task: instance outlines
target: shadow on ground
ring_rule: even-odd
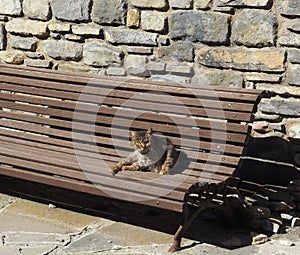
[[[176,231],[181,220],[181,214],[168,211],[111,199],[101,198],[94,196],[81,193],[30,182],[1,176],[0,179],[0,192],[6,194],[47,204],[52,203],[59,207],[87,214],[146,228],[173,235]],[[196,241],[192,246],[202,243],[206,243],[213,244],[220,247],[232,248],[250,245],[252,240],[250,230],[237,226],[233,226],[217,220],[209,221],[205,221],[200,216],[193,224],[187,232],[185,237]],[[185,249],[191,247],[182,247]]]

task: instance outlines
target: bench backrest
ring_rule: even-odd
[[[175,83],[77,74],[6,65],[0,65],[0,127],[1,131],[0,174],[8,175],[65,187],[91,193],[179,211],[184,194],[194,182],[220,182],[226,180],[238,166],[245,147],[250,129],[247,124],[252,121],[253,114],[262,91],[241,89],[233,89],[195,85],[184,85]],[[159,176],[153,173],[133,172],[123,172],[113,177],[108,172],[108,168],[127,155],[130,148],[128,135],[130,130],[146,129],[150,127],[169,138],[178,148],[182,157],[174,173],[166,176]]]

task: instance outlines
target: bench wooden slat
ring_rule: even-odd
[[[42,148],[46,148],[47,150],[54,151],[63,152],[71,154],[75,153],[74,152],[74,146],[78,147],[76,154],[81,156],[85,156],[93,158],[97,158],[100,152],[104,159],[112,162],[116,162],[117,160],[115,156],[115,150],[108,148],[102,148],[92,149],[90,145],[81,144],[77,146],[74,142],[62,141],[54,138],[39,136],[36,135],[8,130],[2,130],[0,135],[2,140],[6,140],[17,143],[27,144],[33,147]],[[210,160],[208,163],[220,162],[220,165],[233,166],[235,167],[239,161],[239,157],[235,157],[223,155],[214,154],[213,159],[209,159],[213,156],[210,153],[200,152],[197,156],[198,162],[206,162]],[[192,161],[196,159],[191,157]],[[182,149],[183,153],[186,150]]]
[[[26,115],[21,113],[11,112],[4,112],[0,113],[0,117],[16,120],[38,124],[45,125],[50,125],[53,127],[64,127],[71,130],[73,126],[72,123],[73,116],[72,112],[66,112],[59,115],[55,109],[43,108],[38,106],[19,104],[8,102],[2,102],[1,105],[10,109],[41,114],[49,116],[66,118],[67,120],[56,119],[31,115]],[[213,134],[210,130],[200,129],[195,129],[193,133],[190,133],[191,139],[212,139],[222,141],[228,141],[229,145],[231,143],[245,145],[244,135],[240,134],[229,133],[218,131],[213,131]],[[152,123],[151,125],[154,130],[170,135],[177,135],[179,130],[178,127],[164,124]],[[102,124],[111,124],[113,120],[117,119],[120,123],[123,120],[116,117],[98,116],[97,119],[100,119]],[[148,122],[135,120],[132,123],[135,128],[142,129],[146,129],[149,124]],[[94,128],[97,133],[110,134],[110,127],[98,126]],[[127,126],[116,127],[118,134],[124,137],[127,135],[126,130]],[[86,124],[76,125],[82,131],[88,131],[91,129],[90,125],[95,123]],[[78,120],[91,119],[93,117],[84,113],[76,114],[76,121],[81,115],[84,116]],[[188,133],[189,127],[180,127],[180,131],[187,135]]]
[[[147,193],[158,196],[164,192],[172,191],[165,196],[174,199],[180,199],[180,190],[185,193],[188,188],[186,184],[169,180],[165,179],[155,178],[155,181],[148,180],[148,182],[141,179],[132,177],[127,179],[112,176],[108,174],[104,174],[93,169],[93,165],[86,163],[91,170],[91,173],[84,173],[80,170],[80,166],[73,165],[70,159],[66,159],[65,164],[61,164],[63,159],[53,157],[57,162],[47,160],[47,155],[40,151],[23,151],[27,148],[20,146],[23,150],[22,152],[18,152],[14,157],[13,153],[13,149],[8,146],[4,143],[3,153],[5,156],[0,155],[2,163],[9,165],[26,168],[40,172],[46,173],[52,175],[57,175],[62,177],[60,178],[68,178],[86,182],[93,181],[94,184],[103,183],[107,186],[110,186],[136,193]],[[143,190],[139,189],[141,184],[143,185]],[[27,161],[28,157],[30,157],[32,161]]]
[[[119,196],[128,197],[129,201],[136,201],[136,203],[150,206],[158,208],[167,209],[174,211],[181,212],[182,210],[182,202],[178,202],[171,200],[157,197],[153,196],[139,195],[141,194],[128,193],[124,191],[114,190],[108,189],[110,188],[105,188],[104,191],[97,187],[93,185],[85,183],[81,183],[77,181],[66,179],[61,178],[53,176],[46,176],[39,173],[29,172],[21,169],[8,167],[0,165],[0,171],[2,175],[6,175],[8,176],[40,183],[73,190],[104,197],[108,197],[115,198]],[[115,194],[115,197],[108,195],[110,194]]]
[[[74,111],[76,106],[76,102],[54,100],[54,99],[43,97],[31,97],[27,95],[15,94],[11,94],[8,99],[6,93],[0,94],[0,99],[8,101],[15,101],[33,104],[36,104],[40,106],[51,106],[56,109],[58,108],[63,109],[67,111],[56,111],[57,116],[65,117],[69,111]],[[219,130],[225,130],[230,133],[239,133],[244,134],[248,133],[248,128],[246,125],[242,125],[234,123],[222,122],[211,119],[210,120],[204,119],[198,119],[194,118],[193,122],[200,128]],[[181,126],[191,127],[190,121],[186,121],[186,117],[172,116],[172,119],[163,114],[159,114],[159,118],[157,113],[145,112],[138,116],[139,120],[151,121],[159,119],[163,123],[168,125],[176,123],[176,125]],[[137,115],[140,113],[133,110],[119,109],[100,106],[99,111],[102,115],[100,116],[107,115],[114,116],[122,118],[125,118],[131,115]],[[92,118],[95,113],[91,112],[90,105],[81,105],[79,110],[82,110],[82,114],[86,114],[86,119]]]
[[[115,87],[116,83],[124,85],[126,82],[126,88],[129,89],[133,86],[139,90],[143,89],[147,89],[151,88],[155,91],[170,93],[170,88],[175,86],[176,90],[174,92],[179,92],[181,95],[187,92],[186,88],[198,88],[194,85],[184,85],[184,89],[182,89],[183,85],[178,83],[170,82],[164,82],[164,83],[146,80],[135,80],[128,78],[121,78],[111,77],[108,79],[104,77],[92,75],[87,75],[83,76],[74,74],[70,75],[69,74],[50,70],[40,70],[24,68],[18,72],[16,68],[12,70],[5,65],[0,65],[0,73],[9,74],[15,76],[24,77],[28,76],[32,79],[40,79],[44,80],[53,81],[56,83],[62,81],[66,83],[73,82],[73,84],[83,84],[85,85],[93,81],[93,84],[98,85],[109,85]],[[257,100],[257,96],[260,92],[256,90],[247,90],[231,89],[219,87],[203,87],[198,87],[203,90],[202,93],[197,95],[202,97],[206,95],[203,91],[207,91],[208,97],[215,96],[215,92],[219,98],[225,98],[233,100],[250,101],[254,102]],[[232,93],[226,93],[229,89]],[[181,91],[177,90],[179,87]],[[164,87],[166,87],[166,91]]]
[[[23,75],[24,73],[34,77],[38,77],[45,80],[45,77],[52,77],[52,81],[58,79],[61,81],[69,82],[70,81],[78,81],[78,79],[84,79],[95,78],[94,74],[85,73],[84,76],[80,73],[72,73],[70,76],[70,73],[63,71],[47,69],[38,69],[33,67],[10,65],[6,65],[0,64],[0,72],[7,73],[4,71],[8,71],[8,74],[16,73],[17,69],[21,71],[19,74]],[[135,79],[134,82],[137,83],[145,83],[153,84],[161,86],[177,86],[181,87],[183,85],[173,82],[166,82],[168,81],[162,83],[158,81],[148,80],[139,80]],[[247,94],[252,94],[257,95],[259,90],[253,89],[246,89],[242,93]],[[110,75],[109,80],[114,81],[121,81],[125,79],[127,80],[132,78],[128,78],[111,76]],[[218,86],[216,85],[213,89],[216,91],[220,91],[227,92],[229,88],[222,86]],[[230,88],[231,93],[241,93],[241,88]],[[194,88],[196,86],[188,84],[185,84],[185,86]],[[203,86],[202,89],[206,89]]]
[[[221,105],[218,108],[218,103],[213,105],[217,108],[216,109],[207,107],[207,108],[194,107],[190,107],[188,112],[187,111],[187,106],[181,105],[172,105],[162,104],[158,105],[156,101],[151,102],[141,101],[137,101],[133,99],[127,100],[127,102],[125,98],[112,98],[108,96],[102,95],[95,95],[85,94],[83,97],[86,102],[94,103],[103,101],[103,104],[116,107],[124,105],[126,101],[126,107],[141,110],[162,112],[163,111],[169,111],[169,113],[186,115],[188,113],[191,114],[196,117],[205,117],[221,119],[226,119],[234,121],[244,121],[249,122],[251,117],[248,113],[240,112],[234,111],[236,112],[227,111],[222,108]],[[78,101],[80,97],[81,93],[52,90],[43,88],[25,87],[20,85],[1,83],[0,85],[0,89],[4,90],[8,90],[21,93],[26,93],[30,95],[45,96],[56,99]]]
[[[41,148],[41,146],[37,147],[33,147],[34,143],[30,143],[25,145],[20,143],[18,139],[14,139],[4,138],[0,135],[0,140],[2,143],[2,147],[7,146],[2,150],[3,155],[9,148],[10,144],[14,143],[23,149],[18,152],[11,150],[10,156],[15,157],[29,158],[33,161],[33,158],[38,158],[34,160],[41,163],[47,163],[51,165],[56,166],[62,167],[61,170],[65,165],[68,168],[78,171],[80,171],[82,165],[78,165],[74,154],[63,152],[54,151],[47,148]],[[187,174],[192,176],[197,177],[203,176],[203,168],[209,174],[218,175],[225,175],[229,176],[232,172],[234,168],[227,167],[220,165],[216,167],[214,165],[210,165],[206,163],[201,163],[191,162],[192,169],[187,165],[186,169],[181,173],[185,175]],[[100,161],[99,166],[94,164],[89,165],[89,163],[94,161],[99,162],[99,158],[91,158],[86,155],[88,165],[83,166],[87,167],[91,173],[96,174],[103,174],[103,171],[99,172],[100,167],[101,169]],[[111,161],[107,157],[103,156],[103,158],[106,162]],[[104,173],[105,177],[108,174],[107,169],[104,169]],[[174,181],[173,175],[169,175],[170,180]],[[63,175],[63,172],[59,173],[55,173],[58,174]],[[51,158],[47,161],[48,156]],[[6,156],[9,154],[5,154]]]
[[[31,132],[38,134],[51,136],[56,137],[60,137],[66,139],[72,140],[72,138],[79,139],[83,142],[89,140],[93,137],[94,133],[88,134],[79,133],[76,136],[76,132],[68,131],[42,126],[21,122],[13,121],[5,119],[0,119],[0,125],[7,128],[14,129],[21,131]],[[244,147],[222,143],[214,143],[202,141],[190,140],[191,139],[173,137],[171,140],[175,145],[180,146],[183,144],[187,144],[190,148],[206,150],[206,151],[223,152],[227,155],[241,155]],[[107,137],[98,137],[98,136],[94,139],[97,143],[111,147],[115,145],[111,138]],[[122,142],[122,141],[127,143],[127,139],[119,139],[115,138],[114,141]]]
[[[51,156],[58,162],[48,161],[49,155],[44,155],[39,151],[27,151],[25,147],[20,146],[22,150],[20,153],[15,154],[15,152],[7,147],[4,147],[2,153],[11,156],[11,158],[6,156],[0,156],[1,162],[18,167],[23,167],[38,171],[42,171],[46,173],[79,180],[82,181],[89,181],[85,174],[80,171],[71,170],[76,168],[71,162],[66,159],[67,162],[62,165],[68,165],[68,168],[60,167],[60,158]],[[139,174],[131,175],[130,179],[125,179],[101,174],[96,172],[90,173],[88,174],[93,181],[93,183],[104,183],[108,186],[117,187],[121,189],[130,190],[131,192],[138,193],[141,183],[143,186],[143,193],[147,193],[158,196],[163,192],[169,192],[163,197],[174,199],[182,199],[181,195],[178,190],[184,193],[187,191],[188,187],[183,181],[183,180],[179,183],[173,180],[156,176],[155,180],[150,182],[150,187],[147,183],[144,178],[138,178]],[[208,175],[201,176],[204,181],[207,180],[203,177]],[[139,180],[139,184],[136,184],[135,180]],[[32,158],[30,162],[27,159],[28,157]],[[210,177],[214,178],[215,174]],[[91,164],[89,168],[93,168]],[[171,188],[170,192],[167,191]],[[172,186],[168,186],[169,183]],[[168,188],[165,191],[164,188]],[[217,179],[221,177],[216,177]]]
[[[81,93],[86,87],[82,85],[75,85],[67,84],[63,83],[59,84],[51,82],[37,80],[33,82],[32,80],[20,77],[17,79],[17,83],[15,77],[5,77],[7,76],[2,77],[0,76],[3,83],[20,84],[24,85],[33,86],[37,88],[44,88],[51,89],[56,91],[69,92],[77,92]],[[121,89],[117,87],[113,92],[112,89],[103,87],[96,93],[100,96],[102,95],[110,97],[123,98],[127,99],[132,97],[136,95],[136,91],[126,91]],[[220,106],[225,110],[252,112],[253,105],[251,104],[242,103],[223,100],[220,97]],[[199,99],[185,96],[186,97],[180,96],[180,100],[183,104],[191,106],[199,106]],[[213,108],[218,106],[215,100],[201,99],[201,104],[207,107],[211,107]],[[159,100],[159,95],[155,94],[154,95],[152,91],[146,92],[149,93],[149,96],[155,96],[155,98],[157,103],[166,103],[165,100]]]

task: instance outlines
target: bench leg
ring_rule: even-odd
[[[181,248],[181,241],[184,233],[186,229],[187,228],[183,225],[185,224],[181,224],[178,229],[174,237],[174,239],[173,243],[169,249],[169,250],[167,251],[172,253],[180,250]]]
[[[171,252],[175,252],[180,250],[181,248],[181,241],[183,236],[185,232],[188,227],[188,221],[189,209],[187,204],[185,203],[183,206],[183,217],[182,222],[175,234],[173,243],[171,247],[170,247],[168,251]]]
[[[182,238],[185,232],[193,221],[199,214],[205,208],[201,207],[199,207],[189,218],[189,211],[188,204],[184,204],[183,209],[183,219],[182,223],[175,234],[173,243],[171,246],[168,251],[171,252],[175,252],[181,250],[181,244]]]

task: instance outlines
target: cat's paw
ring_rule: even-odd
[[[164,175],[170,174],[169,173],[169,171],[163,170],[162,169],[159,173],[159,174]]]
[[[134,171],[135,170],[133,166],[129,165],[130,166],[122,166],[122,171]]]
[[[140,168],[138,164],[134,164],[130,165],[122,166],[122,171],[138,171]]]
[[[162,167],[162,168],[159,172],[159,174],[164,175],[169,174],[170,170],[170,168],[168,167]]]
[[[109,173],[113,175],[114,177],[121,169],[118,168],[118,167],[114,167],[109,169]]]

